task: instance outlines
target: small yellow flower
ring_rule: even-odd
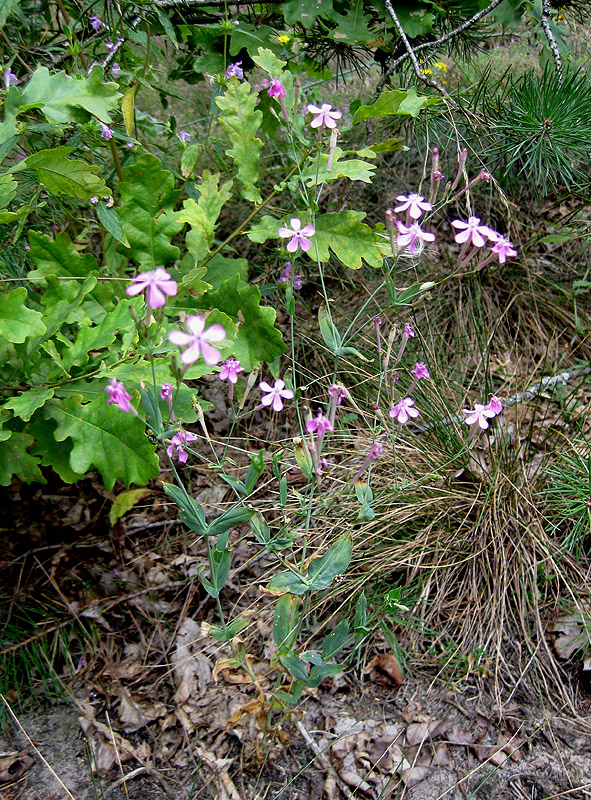
[[[277,41],[281,44],[287,44],[290,40],[292,38],[284,34],[277,36]]]
[[[440,70],[444,72],[447,72],[448,68],[446,63],[442,61],[439,61],[435,66]]]
[[[432,70],[429,68],[427,68],[422,70],[422,74],[428,76],[429,76],[432,74]]]

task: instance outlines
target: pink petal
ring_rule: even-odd
[[[321,113],[322,109],[314,105],[310,104],[307,107],[307,109],[310,113],[317,114]]]
[[[286,227],[281,227],[278,231],[278,235],[282,238],[286,238],[291,237],[293,236],[294,232],[293,230]]]
[[[301,220],[298,218],[291,218],[290,221],[293,231],[298,232],[300,232],[301,226]]]
[[[212,366],[217,365],[220,361],[222,357],[220,352],[212,346],[206,342],[202,340],[201,345],[202,355],[204,360],[208,365]],[[225,332],[224,337],[225,339]]]
[[[310,240],[303,237],[300,240],[300,245],[303,251],[305,252],[309,251],[312,246],[312,244]],[[289,246],[287,249],[289,250]]]
[[[337,122],[329,116],[327,114],[324,121],[327,128],[332,129],[336,128],[337,126]]]
[[[458,229],[464,229],[469,227],[468,223],[463,222],[459,220],[453,220],[451,223],[452,226]]]
[[[294,236],[291,240],[286,246],[286,250],[291,253],[295,252],[298,248],[298,237]]]
[[[200,342],[196,341],[186,350],[181,354],[181,361],[185,364],[191,364],[198,360],[200,356]]]
[[[264,381],[261,381],[259,385],[260,389],[265,392],[269,392],[273,391],[273,387],[270,386],[268,382]]]
[[[200,316],[191,315],[187,317],[185,324],[194,335],[197,336],[201,335],[205,327],[205,319]]]
[[[273,398],[273,410],[276,412],[280,412],[283,408],[283,403],[279,394],[275,394]]]
[[[314,118],[310,123],[310,127],[314,128],[318,128],[323,124],[323,120],[322,115],[319,114],[319,115]]]
[[[268,394],[266,394],[261,400],[261,404],[264,406],[269,406],[273,402],[275,395],[272,393]]]
[[[125,290],[128,296],[134,296],[139,294],[144,291],[147,283],[135,282]]]
[[[148,296],[147,298],[149,306],[153,308],[157,308],[163,306],[166,302],[166,297],[155,284],[151,284],[148,290]]]
[[[315,228],[311,225],[306,225],[301,231],[302,235],[307,237],[311,236],[315,234]]]
[[[193,337],[186,333],[177,330],[173,330],[168,335],[168,340],[173,344],[179,346],[183,346],[188,344],[193,341]]]
[[[222,326],[218,324],[214,324],[207,329],[203,334],[203,338],[207,341],[214,342],[221,342],[226,338],[226,334],[225,330]]]

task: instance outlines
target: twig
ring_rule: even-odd
[[[420,81],[436,89],[447,101],[452,107],[457,109],[458,105],[440,83],[435,79],[427,75],[423,74],[414,50],[412,48],[390,0],[385,0],[385,5],[393,21],[402,40],[413,65],[413,70]]]
[[[414,47],[414,54],[427,48],[435,49],[464,31],[473,25],[496,8],[504,0],[492,0],[492,2],[485,8],[478,12],[469,19],[451,31],[443,35],[439,39],[432,41],[423,43]],[[408,51],[392,62],[388,64],[384,76],[378,85],[380,93],[385,83],[399,64],[411,56]]]
[[[304,739],[307,745],[314,753],[323,767],[338,784],[347,800],[355,800],[355,797],[347,785],[340,777],[333,766],[328,759],[324,751],[322,751],[310,734],[301,721],[296,720],[295,724],[298,730]]]
[[[591,373],[591,366],[577,368],[560,373],[555,376],[547,376],[543,378],[537,383],[522,392],[519,392],[506,399],[502,399],[503,408],[507,408],[519,403],[530,400],[547,389],[552,388],[559,384],[565,385],[571,380],[575,378],[582,377]],[[414,433],[422,433],[433,429],[441,425],[445,425],[455,422],[462,422],[464,418],[460,415],[445,418],[435,423],[431,423],[427,425],[422,425],[408,426]]]
[[[558,47],[550,22],[550,15],[551,9],[550,4],[550,0],[542,0],[541,25],[548,41],[549,46],[553,56],[558,80],[558,87],[561,87],[563,80],[563,72],[561,56]]]

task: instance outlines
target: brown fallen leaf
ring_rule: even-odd
[[[120,701],[118,712],[119,719],[123,724],[124,731],[128,733],[136,731],[144,727],[155,720],[166,715],[166,708],[164,703],[147,698],[134,693],[133,695],[122,687],[117,689],[117,694]]]
[[[201,652],[202,646],[206,640],[201,636],[201,626],[190,617],[186,617],[177,633],[176,649],[171,657],[177,689],[175,695],[176,702],[180,705],[196,695],[200,697],[204,694],[211,677],[212,669],[209,659]]]
[[[406,732],[406,738],[407,742],[410,746],[419,745],[424,742],[444,735],[445,733],[452,725],[451,720],[446,719],[444,720],[434,720],[429,722],[415,723],[408,725]]]
[[[433,769],[429,766],[412,766],[408,769],[402,770],[401,774],[401,778],[407,788],[411,788],[427,778],[433,773]]]
[[[34,759],[29,754],[27,749],[18,752],[0,753],[0,783],[8,783],[16,781],[26,773],[34,763]]]
[[[404,683],[396,657],[391,653],[386,653],[375,656],[363,671],[370,674],[370,678],[376,683],[383,685],[387,683],[389,678],[397,687]]]

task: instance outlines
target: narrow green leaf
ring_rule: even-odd
[[[286,653],[291,650],[297,637],[301,604],[300,598],[291,594],[284,594],[277,601],[274,614],[273,629],[273,640],[280,653]]]
[[[321,589],[328,588],[337,576],[343,574],[346,570],[350,562],[352,555],[352,548],[351,537],[347,534],[335,542],[324,555],[311,561],[308,570],[308,582],[312,589]]]

